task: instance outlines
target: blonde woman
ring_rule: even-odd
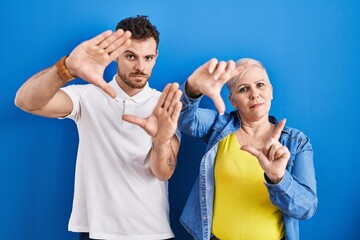
[[[243,239],[299,239],[299,225],[298,220],[307,219],[313,216],[317,207],[317,199],[315,173],[313,163],[313,150],[308,138],[299,130],[285,126],[286,119],[279,122],[275,117],[269,115],[273,94],[273,89],[265,69],[261,63],[253,59],[240,59],[236,64],[232,61],[225,62],[212,59],[195,71],[181,87],[183,92],[182,101],[183,106],[179,120],[179,129],[185,133],[203,140],[207,143],[206,152],[201,160],[199,176],[191,192],[181,217],[182,224],[195,239],[203,240],[216,239],[226,240]],[[225,83],[229,90],[229,99],[235,110],[229,113],[224,113],[225,107],[220,95],[221,88]],[[199,102],[203,95],[212,98],[218,110],[199,108]]]

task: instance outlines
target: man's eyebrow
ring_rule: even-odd
[[[137,55],[135,53],[129,50],[127,50],[123,53],[129,53],[135,55]]]

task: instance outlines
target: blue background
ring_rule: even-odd
[[[205,1],[184,0],[180,1],[160,0],[145,1],[133,0],[125,1],[63,0],[9,1],[1,0],[0,7],[1,50],[0,125],[0,239],[9,240],[33,239],[38,240],[50,239],[54,240],[77,239],[77,235],[67,231],[68,218],[71,212],[75,161],[78,139],[75,124],[69,120],[48,119],[28,114],[15,107],[13,103],[16,91],[27,78],[44,68],[51,65],[82,41],[90,38],[107,29],[113,29],[120,19],[139,14],[148,15],[161,33],[159,50],[160,54],[151,81],[153,87],[162,89],[167,82],[183,82],[195,68],[212,57],[225,60],[251,57],[262,61],[266,67],[274,87],[274,99],[271,113],[279,118],[287,117],[287,125],[300,129],[311,138],[314,150],[319,202],[318,211],[312,219],[301,223],[301,239],[360,239],[359,143],[360,31],[360,2],[355,0],[306,0],[302,1],[268,0],[241,1],[237,0]],[[205,144],[184,135],[176,172],[170,182],[170,198],[172,227],[178,239],[190,239],[180,224],[178,219],[198,170],[199,160],[204,150]],[[105,79],[109,81],[116,70],[113,63],[106,71]],[[204,100],[204,106],[213,108],[212,101]],[[222,95],[227,99],[227,94],[225,90]],[[227,101],[227,109],[232,109]]]

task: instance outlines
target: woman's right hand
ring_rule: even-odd
[[[209,97],[214,102],[215,106],[220,114],[223,114],[225,111],[225,105],[223,100],[221,96],[221,90],[224,84],[229,80],[243,71],[245,67],[241,65],[237,67],[235,65],[235,61],[231,60],[227,62],[223,61],[219,61],[214,57],[207,62],[202,65],[193,72],[188,79],[186,87],[186,94],[190,97],[194,98],[198,97],[203,94]]]
[[[216,107],[220,114],[223,114],[225,110],[225,106],[224,102],[221,97],[220,93],[223,86],[231,77],[232,73],[235,68],[235,63],[231,60],[227,62],[223,61],[218,61],[217,59],[213,58],[198,68],[192,73],[188,79],[186,87],[186,93],[188,96],[193,98],[198,97],[202,94],[207,96],[212,99]]]

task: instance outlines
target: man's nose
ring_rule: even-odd
[[[135,67],[137,71],[143,72],[145,70],[145,66],[143,61],[142,60],[138,60]]]

